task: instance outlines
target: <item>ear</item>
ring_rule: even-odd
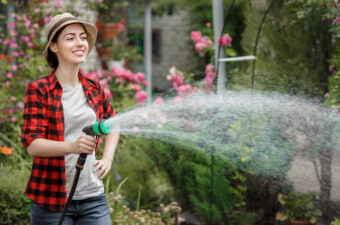
[[[49,46],[49,48],[50,48],[52,52],[56,53],[58,49],[57,46],[58,45],[54,42],[51,42]]]

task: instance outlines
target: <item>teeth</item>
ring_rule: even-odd
[[[74,52],[75,54],[79,55],[83,54],[83,51],[78,51]]]

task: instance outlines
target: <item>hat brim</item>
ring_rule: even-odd
[[[48,57],[48,52],[49,46],[52,41],[52,40],[57,32],[64,27],[71,24],[82,24],[84,27],[85,31],[87,35],[87,39],[89,47],[88,48],[88,54],[90,53],[95,43],[97,36],[97,30],[95,26],[89,23],[75,19],[74,20],[68,21],[62,24],[56,28],[50,36],[50,37],[47,43],[43,52],[43,55],[46,60]]]

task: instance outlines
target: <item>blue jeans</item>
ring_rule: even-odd
[[[110,213],[106,199],[105,193],[99,195],[99,196],[87,199],[81,200],[72,200],[70,204],[69,208],[63,222],[63,225],[111,225]],[[57,225],[60,217],[62,212],[55,212],[41,207],[37,204],[32,201],[31,204],[31,225]]]

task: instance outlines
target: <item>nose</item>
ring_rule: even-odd
[[[83,46],[87,40],[85,39],[84,41],[79,35],[76,39],[76,44],[79,46]]]

